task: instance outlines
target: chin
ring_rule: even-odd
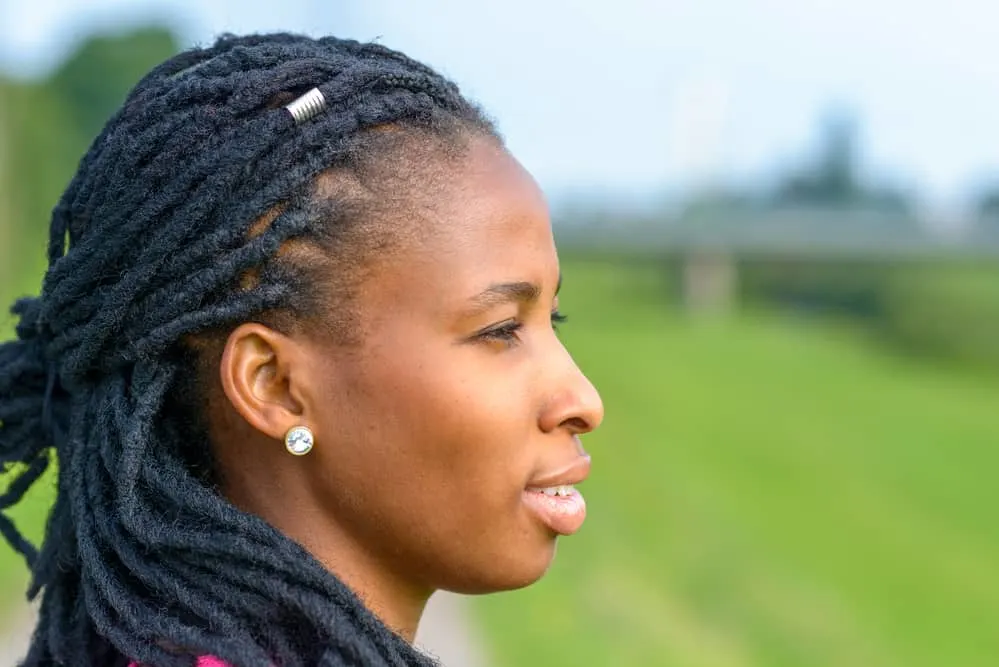
[[[543,545],[536,544],[531,547],[511,551],[509,545],[501,556],[491,559],[485,564],[468,565],[454,572],[460,572],[464,575],[458,581],[452,576],[447,585],[440,587],[449,591],[462,594],[477,595],[517,590],[531,585],[540,580],[551,567],[556,553],[556,540],[553,536]]]

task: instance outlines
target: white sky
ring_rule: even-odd
[[[757,179],[808,152],[820,114],[831,104],[848,105],[861,116],[865,162],[875,175],[920,187],[930,204],[952,204],[999,169],[999,6],[995,0],[934,1],[922,0],[481,0],[253,0],[238,3],[203,0],[0,0],[0,64],[15,72],[41,72],[91,26],[135,22],[150,16],[168,17],[180,28],[185,43],[208,42],[216,33],[282,29],[380,40],[443,69],[497,117],[512,149],[549,190],[577,189],[635,194],[682,189],[712,181]]]

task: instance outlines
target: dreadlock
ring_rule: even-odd
[[[15,302],[16,338],[0,345],[0,463],[12,482],[0,498],[0,511],[16,504],[54,459],[58,461],[57,493],[40,550],[28,542],[1,511],[0,532],[27,560],[32,576],[27,598],[41,597],[38,623],[23,667],[123,665],[132,659],[153,667],[189,666],[196,655],[214,655],[239,667],[373,665],[424,665],[433,663],[375,618],[349,589],[300,546],[263,521],[228,504],[211,480],[208,433],[194,413],[204,397],[191,397],[192,339],[274,313],[290,313],[293,320],[315,317],[318,276],[306,260],[321,255],[346,271],[357,263],[348,256],[352,229],[361,228],[372,197],[351,196],[351,188],[329,188],[319,197],[316,184],[324,174],[351,175],[398,157],[400,139],[373,135],[430,136],[444,147],[466,136],[497,137],[491,123],[448,81],[426,66],[383,46],[336,39],[276,34],[221,38],[209,48],[187,50],[155,68],[139,82],[90,147],[51,216],[47,269],[40,295]],[[317,87],[327,101],[325,111],[301,124],[282,106]]]

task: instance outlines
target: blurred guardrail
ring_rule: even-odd
[[[794,208],[781,209],[700,211],[672,217],[596,215],[573,220],[555,219],[556,236],[561,250],[641,258],[669,263],[678,292],[674,292],[689,311],[727,312],[742,293],[747,267],[774,262],[839,267],[840,284],[857,282],[849,275],[857,266],[962,263],[999,263],[999,220],[976,220],[957,225],[893,212]],[[808,274],[795,269],[781,277],[793,292]]]
[[[960,226],[901,214],[830,209],[782,209],[765,211],[724,211],[695,213],[671,217],[603,216],[598,219],[555,219],[556,233],[561,247],[657,255],[695,252],[730,253],[736,255],[776,255],[823,258],[917,259],[949,256],[999,258],[999,220],[963,221]]]

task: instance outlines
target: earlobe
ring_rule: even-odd
[[[240,326],[231,333],[226,342],[219,369],[223,391],[235,410],[253,427],[271,438],[282,440],[292,424],[301,423],[302,403],[296,396],[299,389],[293,382],[304,379],[296,376],[297,349],[293,340],[259,323],[248,323]]]

